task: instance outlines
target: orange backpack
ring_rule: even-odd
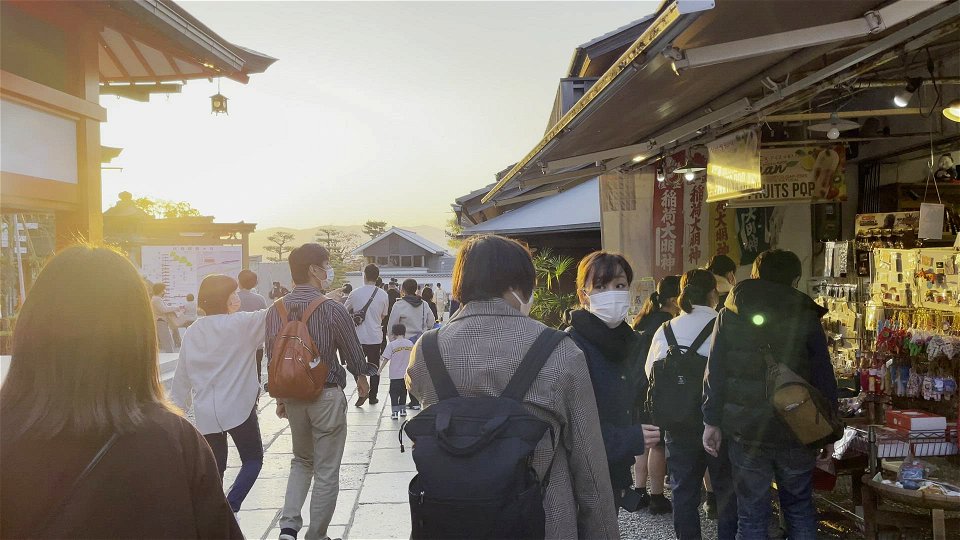
[[[329,298],[321,297],[308,306],[299,320],[289,320],[288,310],[283,302],[283,298],[277,299],[274,305],[283,324],[273,343],[268,368],[268,387],[270,395],[275,398],[290,398],[308,401],[316,400],[323,391],[327,380],[329,368],[322,359],[316,367],[311,368],[310,363],[320,355],[309,332],[307,323],[311,315]]]

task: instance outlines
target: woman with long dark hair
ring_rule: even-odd
[[[263,346],[267,308],[251,312],[239,311],[241,306],[237,281],[228,276],[216,274],[204,278],[199,288],[198,305],[206,314],[189,327],[184,337],[176,372],[172,384],[171,399],[185,409],[193,403],[197,426],[208,442],[216,459],[221,480],[226,469],[228,432],[234,442],[241,459],[241,468],[228,494],[228,500],[234,512],[239,511],[243,500],[254,484],[262,467],[263,451],[256,406],[260,389],[254,357],[257,349]]]
[[[640,336],[625,321],[630,304],[630,287],[633,277],[632,268],[622,255],[601,251],[588,254],[578,265],[577,290],[581,308],[570,313],[570,335],[584,353],[594,389],[615,500],[619,502],[632,481],[630,470],[636,456],[645,454],[646,449],[657,443],[660,437],[658,428],[638,422],[634,410],[638,397],[644,393],[646,385],[642,369],[643,360]]]
[[[68,247],[45,265],[19,313],[9,374],[0,391],[0,506],[3,510],[0,529],[1,538],[244,538],[222,492],[215,461],[207,443],[192,425],[166,404],[159,376],[156,324],[147,289],[136,269],[126,258],[110,248],[83,246]]]

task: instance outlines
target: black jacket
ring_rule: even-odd
[[[829,356],[826,337],[819,320],[827,311],[805,294],[791,287],[764,280],[753,279],[740,282],[730,294],[718,318],[716,336],[710,353],[704,385],[705,401],[703,407],[704,423],[721,427],[723,434],[743,442],[779,447],[799,446],[788,427],[781,422],[767,400],[765,385],[766,365],[759,351],[763,345],[770,344],[775,357],[809,382],[829,400],[836,404],[836,382]]]
[[[625,322],[612,330],[593,314],[583,310],[576,310],[569,315],[572,325],[568,331],[585,356],[596,398],[601,430],[613,489],[624,489],[632,484],[630,468],[633,464],[635,456],[642,455],[645,449],[642,425],[635,420],[634,407],[638,397],[646,394],[646,379],[644,371],[645,356],[640,356],[640,342],[638,334]]]

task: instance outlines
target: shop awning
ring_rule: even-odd
[[[558,231],[600,230],[599,178],[594,178],[568,190],[541,199],[464,230],[461,236],[469,236],[479,234],[539,234]]]
[[[551,183],[550,175],[579,166],[594,165],[611,170],[658,155],[661,149],[689,139],[732,118],[744,118],[789,96],[796,79],[783,81],[789,73],[812,71],[818,77],[802,79],[807,88],[843,70],[825,71],[824,63],[852,58],[846,69],[871,58],[869,46],[887,38],[898,38],[898,43],[926,32],[958,16],[957,3],[933,0],[884,2],[880,0],[851,0],[827,3],[817,0],[770,2],[766,0],[717,0],[712,8],[678,0],[664,6],[643,34],[532,150],[498,181],[482,200],[488,202],[501,191],[532,182]],[[743,40],[835,25],[849,34],[859,20],[868,36],[854,37],[792,48],[770,38],[769,51],[675,72],[673,60],[686,61],[679,53],[715,45],[740,44]],[[759,93],[765,80],[777,88],[759,102],[751,102],[747,96]],[[907,24],[917,31],[907,38],[898,34]],[[876,10],[881,10],[888,20],[880,20]],[[789,34],[784,39],[802,39]]]

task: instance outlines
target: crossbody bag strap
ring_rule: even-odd
[[[525,355],[515,373],[500,396],[517,401],[522,401],[524,397],[548,359],[559,344],[568,334],[548,328],[542,331]]]
[[[114,432],[98,451],[73,483],[66,491],[57,504],[51,506],[43,521],[39,523],[39,530],[45,531],[52,527],[63,514],[63,510],[70,501],[77,490],[96,467],[116,442],[120,435]]]
[[[358,313],[358,314],[362,314],[364,315],[374,299],[379,289],[378,290],[375,286],[373,293],[366,303],[361,309]]]
[[[438,330],[431,330],[422,334],[422,338],[419,342],[423,347],[423,358],[432,381],[438,397],[438,401],[442,401],[459,397],[459,394],[444,364],[439,347]]]

